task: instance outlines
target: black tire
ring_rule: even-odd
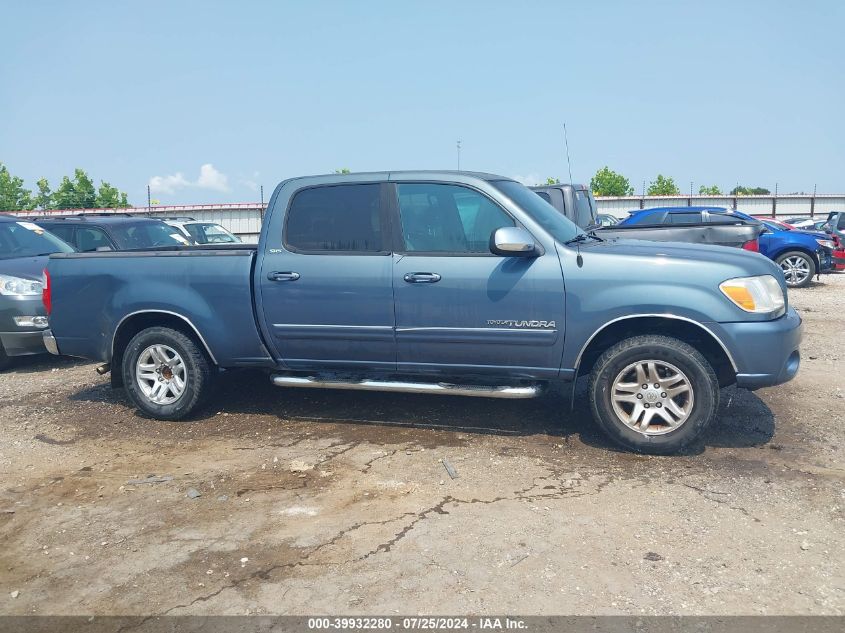
[[[811,283],[813,278],[817,273],[817,269],[815,261],[812,256],[800,251],[791,251],[780,255],[775,262],[781,267],[786,260],[792,258],[798,258],[804,261],[808,267],[809,273],[805,279],[799,282],[792,282],[785,276],[787,286],[790,288],[801,288],[806,287]]]
[[[137,407],[150,416],[162,420],[179,420],[185,418],[202,406],[206,400],[215,374],[215,368],[200,346],[192,339],[179,331],[164,327],[153,327],[141,331],[132,338],[124,352],[121,370],[125,389],[130,398]],[[153,345],[163,345],[178,353],[184,364],[184,389],[174,402],[161,404],[152,401],[142,390],[137,380],[136,371],[138,360],[142,353]]]
[[[7,369],[11,364],[11,360],[6,353],[3,346],[0,341],[0,371]]]
[[[638,452],[666,455],[682,452],[702,436],[713,422],[718,409],[720,393],[718,379],[712,367],[702,354],[691,346],[677,339],[660,335],[642,335],[623,340],[604,352],[597,361],[590,376],[590,400],[594,418],[601,429],[616,443]],[[613,384],[619,374],[633,363],[651,360],[671,364],[685,374],[694,395],[689,416],[677,427],[661,434],[645,434],[626,425],[614,409],[611,399]]]

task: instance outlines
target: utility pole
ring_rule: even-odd
[[[568,136],[565,121],[563,125],[564,129],[565,142],[567,161],[569,177],[569,185],[573,184],[571,169],[571,165],[569,148],[568,141]]]
[[[777,206],[778,188],[778,184],[776,181],[775,186],[775,190],[772,205],[772,218],[776,217],[777,211],[776,212]]]
[[[264,201],[263,185],[260,185],[260,196],[261,200],[260,205],[260,216],[263,222],[265,212]]]
[[[813,195],[811,199],[810,210],[810,215],[812,219],[814,217],[815,205],[816,198],[817,186],[818,185],[814,184]]]
[[[461,168],[461,140],[457,140],[456,146],[457,150],[457,168],[459,172]]]
[[[148,214],[151,213],[151,191],[149,183],[147,186],[147,192],[148,210]]]

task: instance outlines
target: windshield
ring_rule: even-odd
[[[144,222],[115,224],[109,227],[112,236],[121,250],[143,249],[166,246],[184,246],[188,244],[188,240],[179,234],[177,229],[162,222],[152,222]]]
[[[73,252],[73,248],[41,227],[33,223],[22,221],[20,222],[0,222],[0,259],[8,259],[48,255],[54,253],[66,253]]]
[[[556,241],[563,243],[578,235],[584,233],[577,226],[534,192],[518,182],[502,180],[490,182],[492,185],[528,214],[531,218],[544,228]]]
[[[235,243],[239,241],[236,237],[221,226],[214,223],[190,223],[183,226],[194,240],[199,244],[228,243]]]

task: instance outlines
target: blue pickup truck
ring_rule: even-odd
[[[143,412],[159,420],[186,418],[208,398],[218,370],[243,367],[264,368],[278,387],[353,389],[510,398],[532,398],[550,383],[572,383],[580,376],[590,376],[589,394],[595,420],[613,440],[634,450],[666,454],[682,450],[702,435],[717,415],[720,387],[732,384],[751,389],[787,382],[798,372],[802,321],[788,304],[783,275],[774,263],[755,253],[723,247],[601,239],[585,233],[536,194],[514,180],[489,174],[420,171],[303,177],[282,181],[271,197],[258,246],[164,248],[142,252],[68,253],[50,257],[44,295],[51,314],[44,342],[52,352],[98,360]]]

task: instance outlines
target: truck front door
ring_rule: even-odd
[[[393,201],[398,211],[391,220],[398,228],[395,235],[394,276],[398,370],[418,373],[491,374],[531,377],[552,377],[558,374],[563,343],[564,315],[564,288],[559,259],[554,251],[535,257],[499,257],[490,253],[489,240],[494,229],[516,225],[515,219],[486,194],[467,186],[443,183],[396,182]]]
[[[265,239],[262,262],[255,279],[260,293],[259,308],[263,316],[266,336],[277,361],[291,369],[395,370],[395,355],[392,272],[385,207],[382,203],[388,184],[362,182],[353,184],[320,185],[301,189],[294,193],[287,210],[274,207]]]

